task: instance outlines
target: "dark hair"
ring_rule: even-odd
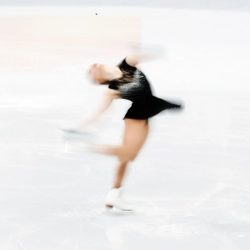
[[[134,72],[122,69],[121,67],[120,69],[122,72],[122,77],[108,81],[107,81],[101,84],[105,84],[107,85],[111,83],[114,83],[120,85],[128,83],[133,81],[134,77]]]

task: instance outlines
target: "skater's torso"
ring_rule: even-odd
[[[153,95],[149,82],[143,72],[137,68],[129,65],[124,58],[123,60],[118,66],[122,72],[122,77],[108,82],[107,83],[110,89],[118,90],[121,98],[126,99],[132,101],[132,105],[128,110],[123,119],[147,119],[156,115],[164,110],[169,109],[180,109],[182,105],[172,103],[165,100],[157,97]]]
[[[135,67],[128,65],[125,59],[123,59],[123,60],[118,66],[122,72],[123,74],[121,78],[113,80],[109,82],[109,88],[117,90],[120,92],[120,96],[121,98],[129,100],[133,102],[139,102],[144,103],[148,98],[152,96],[152,91],[148,80],[147,79],[145,75],[142,71]]]

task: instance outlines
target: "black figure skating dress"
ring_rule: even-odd
[[[119,67],[123,74],[121,78],[110,81],[107,84],[110,89],[119,90],[121,98],[126,99],[132,101],[132,105],[128,110],[123,119],[129,118],[132,119],[147,119],[154,116],[164,110],[175,109],[180,109],[183,107],[179,104],[172,103],[157,97],[153,95],[149,82],[143,72],[137,68],[132,66],[127,63],[125,57],[120,64],[116,65]]]

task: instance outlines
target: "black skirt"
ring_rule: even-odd
[[[179,110],[183,108],[181,104],[176,104],[154,96],[150,96],[147,100],[143,102],[137,101],[133,102],[131,106],[128,110],[123,119],[129,118],[130,119],[147,119],[152,117],[165,110]]]

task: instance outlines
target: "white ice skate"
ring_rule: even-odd
[[[124,211],[133,211],[133,209],[131,205],[122,197],[122,188],[112,188],[108,193],[106,197],[105,204],[107,209],[111,209],[115,208]]]
[[[75,152],[73,153],[79,152],[77,153],[84,152],[94,152],[93,148],[98,138],[96,134],[92,131],[84,130],[77,128],[62,128],[60,129],[63,133],[63,138],[62,136],[64,143],[64,152],[70,153]]]

